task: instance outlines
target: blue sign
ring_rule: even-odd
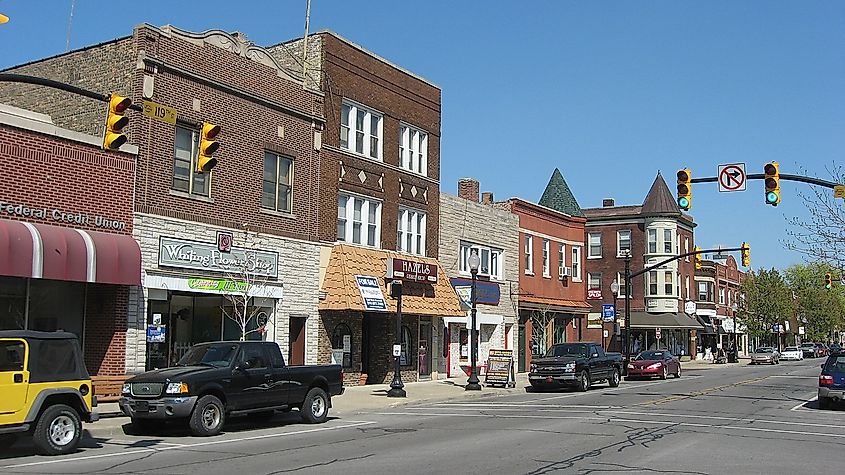
[[[605,322],[613,322],[616,317],[616,312],[614,304],[602,304],[602,320]]]
[[[146,335],[147,342],[156,343],[161,343],[165,342],[166,338],[166,326],[149,325],[147,326]]]
[[[481,304],[494,305],[498,305],[500,300],[500,288],[498,283],[480,280],[476,280],[476,303]],[[458,294],[465,302],[469,307],[469,290],[472,285],[471,279],[461,278],[450,278],[451,285],[457,290]]]

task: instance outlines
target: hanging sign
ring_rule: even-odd
[[[387,311],[387,307],[385,299],[377,278],[370,276],[355,275],[356,282],[364,304],[364,309],[368,311]]]
[[[146,332],[146,338],[147,342],[154,343],[161,343],[165,342],[166,338],[166,327],[159,325],[148,325]]]

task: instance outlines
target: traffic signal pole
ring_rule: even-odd
[[[824,187],[832,189],[839,184],[825,180],[800,175],[784,174],[780,173],[779,176],[781,180],[801,182]],[[718,182],[719,177],[703,177],[701,178],[693,178],[689,181],[692,183],[699,183]],[[747,180],[764,180],[766,176],[763,174],[749,174],[745,176]]]

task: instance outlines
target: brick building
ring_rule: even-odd
[[[747,354],[749,342],[743,325],[737,323],[735,316],[740,296],[740,289],[745,273],[739,270],[735,258],[729,255],[725,256],[714,256],[709,260],[702,260],[702,268],[695,271],[695,278],[697,289],[697,308],[696,312],[705,329],[698,342],[698,351],[702,357],[706,356],[708,350],[714,354],[720,343],[725,350],[733,343],[741,354]]]
[[[405,380],[427,379],[438,376],[432,357],[442,345],[441,318],[461,315],[458,299],[435,260],[438,255],[441,91],[438,86],[331,32],[325,31],[308,36],[308,61],[304,62],[308,81],[319,84],[324,96],[326,123],[322,144],[320,178],[323,185],[319,202],[320,238],[327,242],[321,257],[321,287],[324,299],[320,303],[321,326],[319,362],[336,361],[344,365],[348,383],[388,381],[392,374],[391,348],[395,339],[394,300],[388,295],[387,263],[399,263],[426,268],[437,274],[419,283],[399,272],[390,275],[405,281],[403,303],[407,305],[401,339],[402,352],[400,359]],[[303,39],[270,47],[277,59],[302,68]],[[383,310],[370,307],[362,297],[356,275],[366,277],[366,281],[377,283],[382,296],[389,301]]]
[[[253,45],[243,34],[213,30],[197,34],[170,27],[139,26],[129,36],[13,68],[13,72],[56,79],[104,93],[114,92],[130,97],[136,105],[147,99],[178,109],[178,123],[174,126],[130,111],[129,142],[140,146],[136,166],[125,183],[134,183],[134,224],[131,229],[141,248],[143,261],[143,288],[131,290],[125,358],[128,373],[175,362],[190,345],[201,341],[241,338],[243,332],[234,318],[238,289],[231,281],[250,281],[247,338],[271,338],[279,342],[291,364],[316,363],[319,320],[316,316],[318,297],[317,269],[319,265],[320,134],[323,127],[323,93],[304,86],[303,79],[276,60],[269,50]],[[64,115],[55,119],[70,128],[95,133],[101,129],[105,112],[103,104],[52,90],[9,84],[0,85],[0,101],[18,104],[63,104]],[[220,126],[218,164],[209,174],[195,173],[199,124],[206,121]]]
[[[519,198],[512,198],[496,205],[515,214],[519,219],[519,244],[520,248],[518,306],[519,322],[516,346],[519,350],[518,368],[521,373],[529,368],[532,355],[545,354],[548,347],[556,343],[571,341],[599,341],[601,337],[600,328],[594,328],[587,318],[590,307],[586,302],[585,277],[583,257],[585,219],[577,202],[558,169],[555,169],[539,203],[535,204]]]
[[[79,336],[86,366],[95,381],[95,391],[99,391],[99,380],[104,376],[124,374],[127,326],[135,310],[128,305],[129,294],[140,286],[140,251],[133,237],[132,198],[137,147],[125,144],[120,151],[106,153],[100,149],[101,138],[56,126],[48,116],[0,104],[0,162],[3,168],[0,178],[0,330],[27,329],[46,331],[66,330]]]
[[[468,259],[473,251],[481,258],[476,283],[476,319],[479,332],[478,362],[482,365],[486,364],[490,349],[514,349],[516,344],[515,327],[518,321],[519,247],[519,219],[515,214],[493,207],[493,193],[484,192],[479,203],[479,182],[472,179],[459,180],[458,197],[444,193],[440,194],[440,263],[444,268],[451,284],[462,298],[465,312],[463,316],[443,320],[446,326],[441,329],[446,343],[437,359],[437,369],[450,377],[462,374],[471,366],[471,343],[468,321],[472,282]]]
[[[695,318],[685,314],[685,303],[695,299],[694,260],[688,257],[674,261],[638,277],[627,290],[624,280],[624,254],[629,251],[631,257],[631,271],[635,272],[673,256],[690,251],[694,248],[693,233],[695,225],[691,216],[681,213],[660,172],[641,205],[616,206],[613,199],[604,199],[602,208],[585,208],[587,245],[585,258],[586,276],[593,313],[600,313],[603,304],[617,303],[618,324],[604,324],[610,335],[605,344],[613,351],[622,351],[621,338],[624,312],[625,292],[631,292],[631,353],[646,349],[667,348],[681,356],[695,357],[696,331],[703,327]],[[612,293],[611,285],[615,280],[620,286],[617,296]]]

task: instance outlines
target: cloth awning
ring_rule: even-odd
[[[561,299],[529,295],[519,295],[519,306],[524,309],[537,310],[560,313],[582,314],[585,315],[590,312],[592,306],[584,301]]]
[[[656,328],[679,329],[695,329],[700,330],[704,328],[700,323],[687,315],[682,313],[652,313],[637,311],[631,311],[631,328]]]
[[[0,275],[83,282],[130,285],[141,285],[141,256],[138,244],[131,235],[122,235],[40,224],[0,219]]]
[[[498,325],[504,322],[504,317],[501,315],[478,312],[476,314],[476,321],[478,325]],[[466,317],[443,317],[442,320],[444,324],[459,324],[467,326],[469,328],[469,322],[471,318],[471,314],[468,310]]]

